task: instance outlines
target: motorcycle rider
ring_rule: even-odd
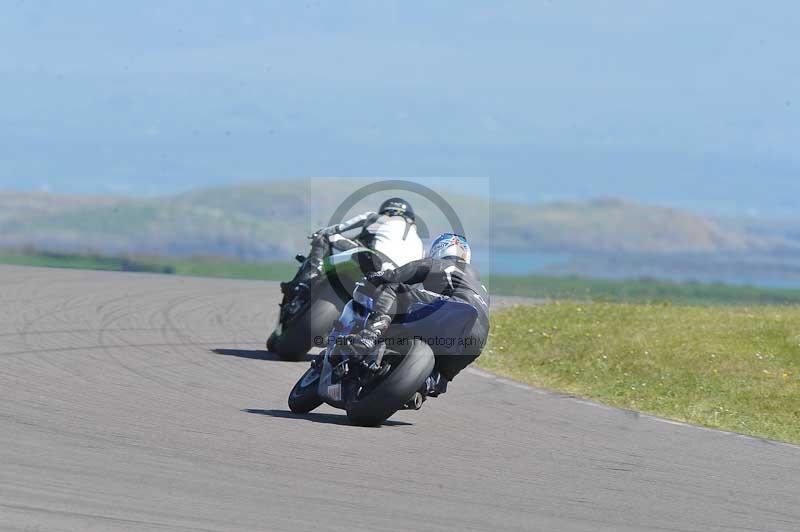
[[[377,212],[366,212],[341,223],[321,229],[309,236],[311,240],[311,250],[292,281],[281,283],[282,292],[286,295],[308,293],[315,279],[319,278],[323,271],[323,258],[331,254],[332,250],[343,251],[357,247],[366,246],[384,255],[397,265],[401,266],[424,256],[423,244],[417,232],[415,213],[410,203],[401,198],[395,197],[386,200],[381,204]],[[361,227],[361,231],[353,240],[340,234]]]
[[[434,397],[446,391],[447,383],[479,356],[485,344],[489,331],[489,296],[476,271],[470,264],[471,250],[465,237],[451,233],[444,233],[435,239],[426,258],[409,263],[396,269],[373,273],[365,277],[365,285],[356,289],[371,292],[374,302],[373,309],[364,328],[350,339],[356,351],[371,351],[386,332],[392,321],[392,316],[399,316],[402,322],[403,313],[414,303],[432,304],[442,299],[448,299],[469,304],[477,310],[477,317],[471,329],[462,340],[463,349],[457,354],[447,355],[437,355],[434,370],[428,378],[421,392],[425,395]]]

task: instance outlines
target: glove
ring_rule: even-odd
[[[364,279],[373,285],[381,284],[383,282],[383,278],[387,270],[378,270],[380,271],[370,272],[365,275]]]
[[[309,239],[313,239],[319,236],[330,236],[338,233],[339,224],[331,226],[320,229],[308,237]]]
[[[347,339],[348,343],[357,354],[364,355],[369,354],[377,345],[381,337],[387,330],[391,322],[391,317],[383,314],[373,314],[370,318],[366,326],[359,333],[348,335]]]
[[[380,336],[378,332],[369,329],[365,329],[355,334],[348,335],[347,342],[356,353],[361,355],[365,355],[373,351],[378,343]]]

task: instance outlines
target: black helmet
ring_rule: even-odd
[[[415,214],[411,205],[402,198],[395,197],[386,200],[380,205],[379,214],[386,214],[392,216],[403,216],[411,221],[415,221]]]

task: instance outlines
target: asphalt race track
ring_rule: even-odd
[[[51,531],[118,530],[195,530],[228,532],[250,530],[354,530],[731,531],[800,531],[800,448],[676,424],[518,385],[477,372],[461,374],[445,397],[427,402],[420,412],[401,412],[380,428],[352,428],[340,412],[326,407],[300,418],[287,412],[286,395],[307,364],[278,362],[263,350],[263,341],[276,316],[278,292],[275,283],[0,266],[0,530]]]

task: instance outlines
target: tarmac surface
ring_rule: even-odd
[[[458,376],[445,396],[427,402],[421,411],[401,411],[380,428],[351,427],[342,412],[324,406],[306,416],[291,415],[285,402],[289,391],[308,363],[280,362],[264,350],[264,339],[276,320],[278,291],[275,283],[105,272],[0,266],[0,531],[168,530],[235,531],[359,530],[718,531],[800,531],[800,447],[678,424],[521,385],[473,369]]]

